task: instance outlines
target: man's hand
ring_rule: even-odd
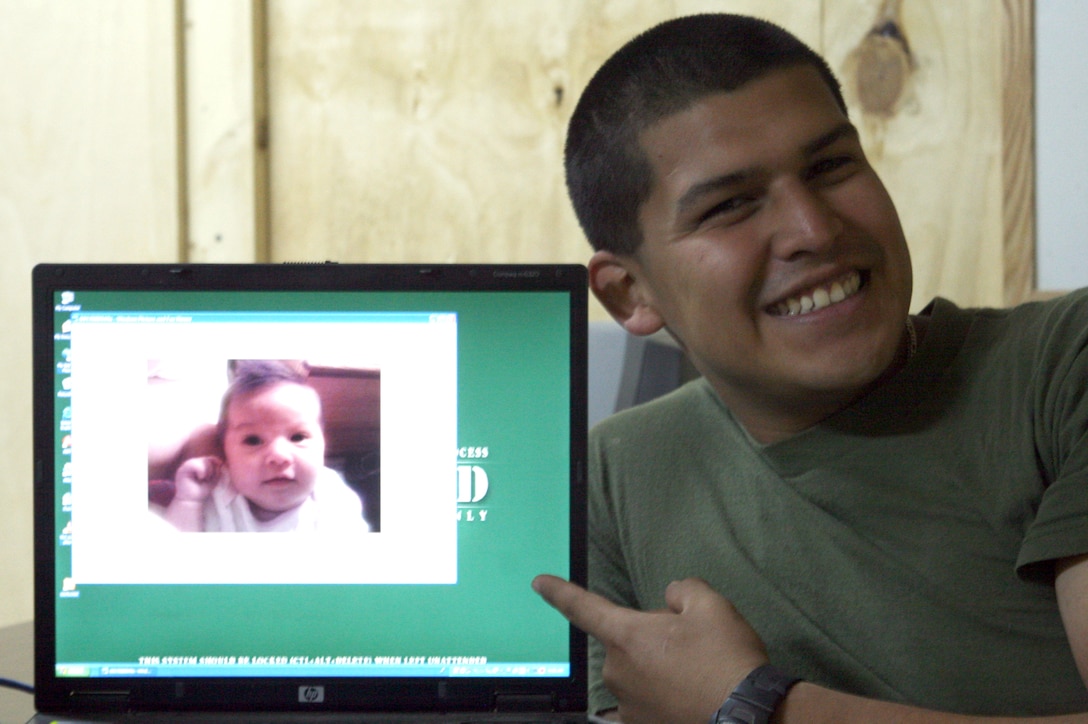
[[[701,580],[691,579],[672,583],[666,590],[666,610],[645,613],[621,607],[560,578],[544,575],[533,580],[533,589],[579,628],[600,641],[606,649],[603,680],[619,701],[619,715],[624,724],[705,723],[729,694],[752,670],[768,661],[761,639],[731,604]]]

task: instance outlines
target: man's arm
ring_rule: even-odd
[[[1055,584],[1059,607],[1063,621],[1081,677],[1088,683],[1088,554],[1065,559],[1057,563]]]
[[[1088,713],[1063,716],[1024,718],[976,717],[939,713],[906,706],[870,700],[829,690],[809,684],[802,683],[795,686],[782,704],[776,721],[780,724],[793,724],[797,722],[840,722],[844,723],[873,721],[892,722],[899,724],[948,723],[1003,722],[1063,724],[1082,724],[1088,721]],[[1088,555],[1065,559],[1056,563],[1056,593],[1067,635],[1082,678],[1088,683],[1088,572]]]
[[[671,584],[666,592],[667,610],[644,613],[617,606],[607,600],[559,578],[542,575],[533,581],[533,588],[576,626],[601,641],[607,651],[603,675],[608,686],[620,701],[619,714],[624,724],[705,723],[747,673],[768,660],[761,640],[730,603],[702,581],[692,579]],[[1088,714],[1026,719],[974,717],[936,712],[903,705],[866,699],[802,682],[792,688],[775,717],[776,724],[870,724],[875,721],[908,724],[956,724],[1008,722],[1062,724],[1088,724]],[[1059,564],[1058,590],[1059,600],[1078,661],[1088,661],[1088,564],[1083,559]]]

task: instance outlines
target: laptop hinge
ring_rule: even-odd
[[[553,697],[549,694],[497,694],[495,698],[495,711],[500,712],[545,712],[554,710]]]

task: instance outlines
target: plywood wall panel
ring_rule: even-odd
[[[1043,294],[1038,289],[1036,274],[1036,191],[1035,156],[1034,25],[1035,3],[1031,0],[1003,0],[1001,22],[1002,44],[1002,70],[1003,178],[1004,304],[1012,305]]]
[[[265,194],[259,129],[264,121],[258,101],[264,86],[259,74],[262,10],[260,0],[186,0],[184,7],[184,172],[188,214],[184,226],[186,260],[193,262],[263,262],[265,244],[259,195]]]
[[[271,245],[274,259],[360,261],[584,261],[589,252],[568,204],[562,179],[562,148],[567,120],[582,88],[599,64],[632,35],[667,17],[710,9],[760,12],[810,36],[818,32],[819,3],[776,2],[671,2],[522,0],[506,3],[465,0],[421,0],[393,3],[374,0],[269,1]]]
[[[562,178],[561,153],[566,123],[580,90],[603,60],[634,34],[667,17],[710,9],[760,14],[787,27],[826,55],[843,79],[867,148],[899,207],[916,263],[915,308],[939,293],[966,305],[1016,302],[1031,291],[1030,0],[367,0],[81,0],[77,2],[4,1],[0,38],[0,240],[3,250],[0,332],[10,351],[0,362],[0,406],[9,416],[0,430],[0,453],[11,465],[0,483],[0,548],[14,564],[1,569],[0,625],[30,616],[29,269],[36,261],[156,261],[264,258],[263,238],[269,238],[271,260],[410,261],[585,261],[589,251],[569,209]],[[858,49],[880,17],[892,12],[910,46],[907,90],[876,108],[860,104]],[[195,24],[212,22],[216,35],[193,35],[186,62],[178,68],[180,14],[188,10]],[[216,240],[216,229],[243,229],[227,246]],[[179,106],[187,78],[196,81],[188,107]],[[267,139],[268,185],[260,176]],[[268,86],[267,135],[261,101]]]
[[[1003,226],[1002,26],[1000,5],[986,0],[963,0],[951,3],[940,0],[826,0],[826,55],[843,82],[844,92],[868,153],[897,204],[912,253],[915,272],[914,308],[920,307],[935,295],[947,296],[964,305],[1003,305]],[[909,48],[908,78],[894,105],[867,109],[859,83],[866,62],[875,63],[880,58],[866,39],[871,30],[892,18]]]
[[[0,407],[7,419],[0,427],[0,455],[6,463],[0,481],[0,548],[7,563],[0,568],[0,625],[30,618],[32,611],[31,585],[30,268],[39,261],[175,261],[179,250],[174,4],[171,0],[60,2],[5,1],[0,26],[0,213],[0,239],[5,257],[0,266],[0,334],[5,350],[0,360]]]

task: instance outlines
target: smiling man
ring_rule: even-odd
[[[690,108],[656,122],[642,133],[640,145],[657,180],[639,212],[643,244],[630,256],[600,249],[590,262],[595,290],[610,311],[635,334],[648,334],[666,326],[680,341],[718,394],[754,437],[766,443],[800,431],[833,412],[872,384],[906,348],[912,267],[894,205],[864,155],[856,130],[850,125],[826,83],[810,65],[779,69],[734,91],[708,95]]]
[[[701,15],[669,21],[634,39],[607,61],[588,85],[570,122],[566,161],[570,198],[595,252],[589,264],[592,290],[617,321],[635,335],[668,330],[703,376],[668,397],[611,418],[594,430],[591,443],[590,593],[548,575],[533,583],[538,592],[594,637],[590,705],[633,722],[969,721],[984,716],[1034,716],[1046,721],[1088,721],[1088,691],[1078,667],[1088,673],[1088,332],[1088,297],[1083,292],[1010,310],[963,310],[939,298],[918,315],[909,315],[912,281],[909,253],[894,205],[865,155],[833,74],[819,56],[774,24],[734,15]]]

